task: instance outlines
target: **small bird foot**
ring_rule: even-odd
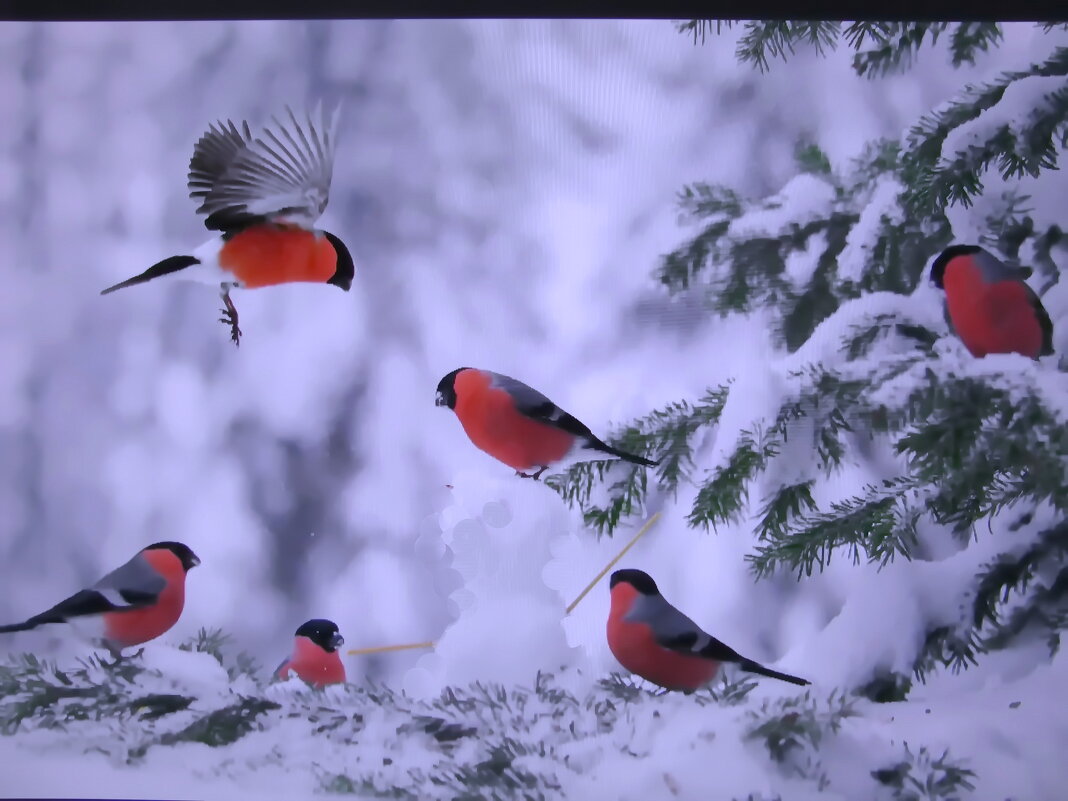
[[[145,651],[144,647],[140,648],[137,652],[127,656],[123,655],[120,648],[115,647],[112,643],[105,642],[103,646],[111,656],[114,661],[108,662],[101,658],[99,663],[107,669],[114,669],[121,664],[141,657]]]
[[[532,474],[528,474],[517,470],[515,476],[532,479],[536,481],[539,480],[541,475],[548,469],[547,466],[542,466],[539,470]]]
[[[225,305],[220,311],[223,316],[219,318],[219,321],[231,327],[231,338],[235,345],[239,347],[241,337],[242,333],[238,325],[238,314],[236,308],[229,296],[229,292],[222,293],[222,299]]]

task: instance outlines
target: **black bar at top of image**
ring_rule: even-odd
[[[733,0],[715,3],[686,0],[526,0],[302,0],[298,2],[277,0],[121,0],[0,0],[0,20],[187,20],[276,19],[545,18],[685,19],[715,17],[723,19],[807,19],[917,21],[929,20],[1068,21],[1068,5],[1062,0],[1022,0],[1008,5],[960,0],[783,0]]]

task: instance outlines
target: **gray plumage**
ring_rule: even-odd
[[[134,604],[122,597],[123,594],[139,602],[146,598],[152,599],[148,603],[154,603],[167,584],[166,579],[152,567],[144,557],[142,553],[138,553],[130,560],[104,576],[91,587],[117,606],[130,606]],[[119,602],[113,599],[117,597]]]
[[[658,595],[638,595],[624,619],[629,622],[644,623],[650,626],[658,643],[664,647],[679,650],[698,652],[709,644],[713,639],[698,626],[695,622]]]
[[[1031,268],[1018,265],[1008,265],[984,249],[980,249],[972,255],[973,261],[979,269],[985,282],[990,283],[1009,280],[1018,280],[1022,282],[1032,274]]]
[[[485,371],[491,378],[491,386],[507,391],[515,400],[517,409],[524,414],[548,421],[559,420],[565,413],[556,404],[543,394],[522,382],[508,376],[490,371]]]

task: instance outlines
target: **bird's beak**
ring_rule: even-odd
[[[200,566],[201,562],[200,558],[194,555],[193,555],[191,559],[190,569],[193,567]]]
[[[440,407],[445,406],[446,404],[445,398],[443,393],[437,392],[435,399],[435,406]]]
[[[343,646],[345,641],[343,637],[339,633],[335,633],[332,637],[330,641],[331,647],[336,650]]]

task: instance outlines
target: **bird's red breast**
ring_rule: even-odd
[[[268,223],[250,227],[236,234],[224,243],[218,255],[219,265],[237,278],[245,288],[256,288],[286,283],[303,282],[326,283],[334,274],[337,267],[337,253],[328,239],[300,226],[274,223]]]
[[[458,373],[453,384],[457,397],[454,410],[468,436],[475,446],[517,471],[525,471],[542,466],[550,465],[565,457],[574,445],[575,437],[571,434],[548,424],[538,422],[520,413],[511,395],[502,389],[491,386],[491,377],[480,370],[468,369]]]
[[[167,632],[180,618],[184,605],[186,572],[178,556],[166,548],[141,551],[140,558],[145,560],[166,579],[167,583],[155,604],[142,608],[119,612],[111,612],[103,615],[105,638],[121,648],[136,646],[152,640]]]
[[[984,281],[980,270],[970,255],[961,255],[954,258],[947,264],[943,279],[948,311],[955,330],[962,342],[973,356],[980,358],[988,354],[1016,353],[1037,359],[1043,344],[1043,332],[1026,287],[1020,281],[1010,280],[988,283]]]
[[[294,647],[291,657],[279,668],[277,676],[283,679],[288,677],[291,671],[300,678],[313,686],[320,687],[331,684],[346,682],[346,671],[337,651],[329,653],[306,637],[300,636],[294,638]]]
[[[607,628],[608,645],[615,658],[625,669],[653,683],[670,690],[692,691],[704,686],[716,676],[720,666],[719,662],[670,650],[659,645],[650,626],[646,623],[626,621],[624,618],[638,594],[634,587],[624,582],[616,585],[611,592],[611,605]]]

